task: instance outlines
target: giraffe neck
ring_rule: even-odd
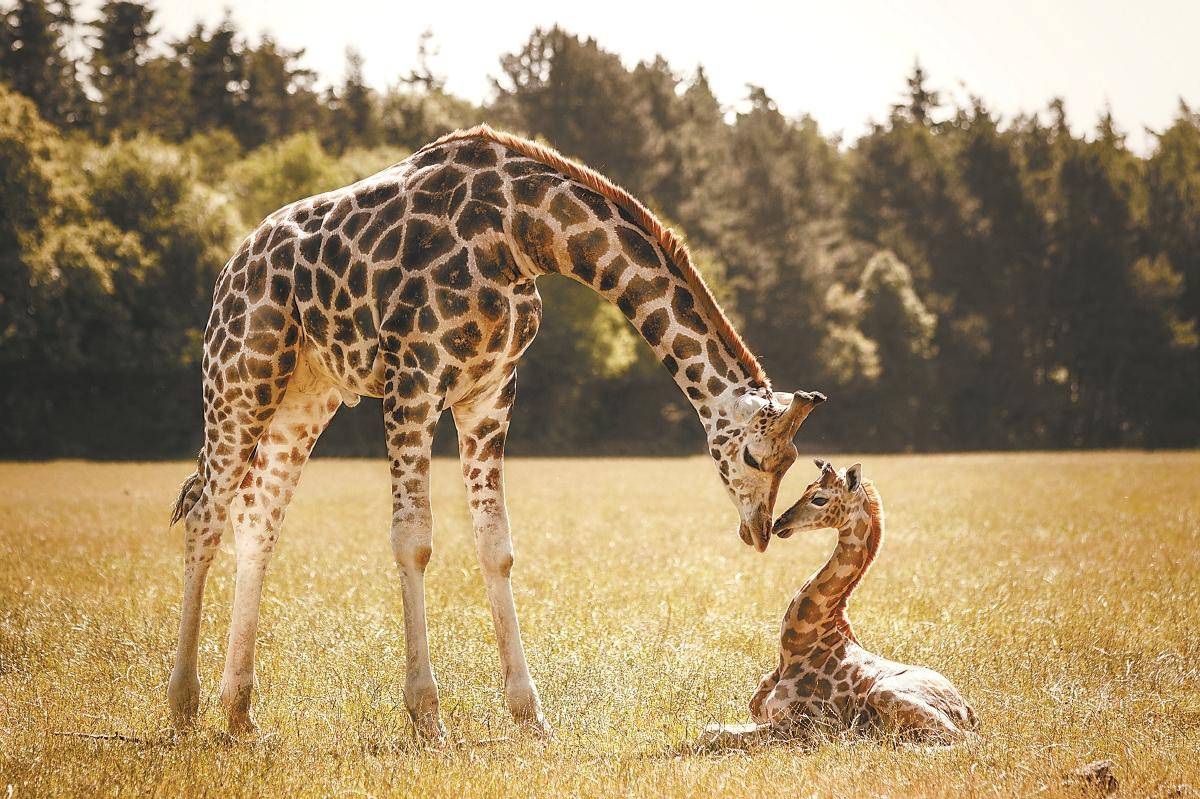
[[[457,162],[473,165],[480,171],[472,183],[471,202],[459,211],[459,231],[483,229],[496,220],[497,209],[503,209],[503,242],[515,257],[514,280],[552,273],[563,274],[583,283],[617,306],[652,348],[699,415],[711,437],[730,421],[721,415],[728,402],[748,391],[770,399],[770,382],[762,368],[736,332],[696,270],[682,241],[635,198],[600,174],[543,145],[482,125],[446,135],[412,156],[417,169],[432,165],[460,144],[468,152]],[[500,267],[497,276],[510,273]]]
[[[746,392],[758,392],[768,398],[769,392],[726,348],[717,332],[717,321],[696,302],[694,289],[683,279],[665,267],[631,265],[620,282],[605,281],[602,274],[596,281],[580,280],[621,311],[668,372],[709,433],[715,433],[714,427],[721,415],[718,411]],[[660,259],[667,257],[656,245]]]
[[[741,345],[703,282],[662,245],[659,239],[611,201],[565,177],[554,176],[537,210],[529,211],[517,205],[512,216],[512,246],[526,275],[561,274],[583,283],[619,309],[654,352],[698,414],[710,436],[716,431],[721,408],[747,391],[769,397],[770,388],[753,356],[737,353]]]
[[[847,608],[850,597],[876,556],[883,534],[883,513],[878,494],[871,483],[865,481],[862,487],[865,497],[839,529],[836,547],[825,565],[808,580],[793,600],[785,617],[784,630],[794,632],[784,636],[781,649],[784,659],[800,656],[789,644],[789,640],[815,640],[803,634],[813,630],[821,631],[814,639],[826,642],[832,628],[838,640],[846,639],[858,643],[847,614]]]

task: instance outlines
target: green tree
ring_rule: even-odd
[[[827,329],[818,349],[836,383],[840,406],[839,414],[861,440],[874,448],[919,449],[929,445],[930,433],[927,417],[928,399],[936,384],[934,335],[937,321],[916,293],[910,269],[886,249],[871,256],[852,290],[837,282],[826,292]]]
[[[603,50],[594,39],[578,37],[555,26],[549,30],[538,28],[519,52],[501,56],[501,76],[494,81],[497,95],[492,111],[508,125],[532,135],[543,137],[561,151],[592,166],[641,197],[647,194],[647,169],[652,165],[647,143],[650,136],[648,114],[634,79],[615,54]]]
[[[32,102],[0,85],[0,362],[10,364],[20,361],[36,348],[38,305],[34,275],[36,253],[41,248],[55,212],[54,173],[59,141],[53,129],[40,118]]]
[[[136,331],[131,325],[133,313],[127,302],[136,300],[128,291],[141,276],[153,270],[154,257],[143,249],[137,235],[119,230],[105,220],[87,220],[51,228],[37,255],[32,276],[38,311],[37,354],[29,362],[50,365],[55,372],[94,370],[101,365],[110,370],[137,370],[145,364],[142,360],[147,339],[153,337],[154,331]]]
[[[823,298],[839,262],[832,246],[840,225],[834,218],[839,192],[839,171],[836,148],[823,137],[812,118],[788,119],[762,89],[751,87],[749,110],[738,114],[732,127],[724,168],[710,174],[702,189],[709,223],[701,223],[702,240],[728,268],[728,278],[744,335],[760,355],[775,380],[782,385],[811,384],[826,373],[815,352],[823,334]]]
[[[300,199],[335,188],[339,185],[334,161],[323,149],[315,133],[298,133],[279,142],[266,145],[250,153],[246,158],[230,167],[228,177],[229,190],[241,218],[247,227],[251,227],[282,206]]]
[[[378,98],[375,92],[366,82],[363,57],[357,49],[349,47],[346,52],[346,67],[342,84],[336,89],[329,92],[327,101],[329,122],[323,142],[331,151],[339,153],[350,147],[372,147],[380,143],[380,132]]]
[[[919,125],[930,127],[939,124],[934,118],[936,112],[942,104],[941,93],[928,87],[928,75],[917,60],[912,71],[906,79],[908,90],[905,101],[892,107],[893,118],[907,120]]]
[[[238,133],[239,127],[239,113],[244,94],[244,53],[228,12],[210,33],[199,22],[187,36],[173,45],[177,62],[183,67],[187,90],[187,134],[215,128],[224,128]]]
[[[194,164],[179,149],[145,137],[111,144],[97,154],[87,177],[87,197],[96,215],[110,223],[117,232],[131,234],[144,254],[135,270],[125,270],[113,276],[118,296],[128,310],[136,346],[129,347],[146,369],[171,369],[195,360],[211,300],[212,287],[218,272],[231,254],[238,222],[224,198],[198,181]]]
[[[1045,383],[1037,379],[1044,357],[1049,295],[1054,286],[1047,280],[1048,229],[1021,161],[1018,134],[1000,130],[995,119],[977,97],[969,109],[961,110],[952,134],[956,173],[963,202],[964,241],[963,261],[939,267],[935,287],[949,302],[942,303],[947,324],[940,342],[944,380],[955,392],[947,398],[954,404],[953,420],[948,420],[946,434],[958,438],[972,434],[998,446],[1037,446],[1037,436],[1053,416]]]
[[[1200,394],[1200,348],[1195,340],[1200,322],[1200,116],[1181,100],[1179,112],[1173,124],[1158,135],[1154,151],[1146,164],[1147,208],[1146,226],[1150,250],[1157,254],[1139,272],[1136,282],[1141,300],[1172,307],[1168,314],[1172,352],[1163,372],[1150,381],[1167,383],[1158,395],[1147,438],[1150,443],[1166,445],[1200,441],[1200,421],[1195,413],[1193,398]]]
[[[13,6],[0,9],[0,81],[5,82],[34,102],[42,118],[58,126],[71,126],[83,124],[87,117],[88,103],[78,76],[77,63],[67,53],[65,43],[74,34],[75,24],[72,5],[66,0],[51,4],[43,0],[17,0]]]
[[[729,204],[729,198],[715,191],[727,169],[731,156],[732,138],[719,101],[713,93],[705,72],[701,66],[695,73],[677,100],[680,108],[678,122],[665,148],[676,152],[666,157],[680,169],[675,177],[660,173],[654,194],[669,216],[678,220],[698,244],[709,247],[717,246],[717,235],[723,221],[716,209]]]
[[[408,75],[402,78],[399,85],[388,90],[381,99],[380,130],[383,141],[391,145],[414,150],[449,132],[477,124],[484,118],[481,110],[465,100],[447,92],[445,88],[445,79],[434,71],[431,62],[436,52],[432,42],[432,31],[422,32],[418,47],[417,67]]]
[[[1147,225],[1153,248],[1165,254],[1183,276],[1185,283],[1182,301],[1184,314],[1190,319],[1200,318],[1200,114],[1181,101],[1178,116],[1171,126],[1156,136],[1156,146],[1146,165],[1147,197]]]
[[[270,35],[264,35],[257,47],[247,49],[242,57],[244,91],[236,128],[237,136],[244,147],[253,148],[303,130],[311,130],[319,127],[322,110],[315,88],[316,73],[298,65],[304,54],[304,49],[293,50],[280,46]]]
[[[1071,445],[1114,446],[1126,442],[1126,424],[1139,416],[1136,391],[1131,391],[1130,372],[1148,333],[1133,301],[1133,269],[1140,256],[1140,226],[1141,196],[1140,165],[1113,126],[1111,116],[1102,120],[1095,140],[1073,142],[1060,166],[1053,231],[1055,255],[1052,261],[1053,295],[1051,333],[1060,374],[1070,393],[1070,413],[1065,414],[1061,438]]]
[[[151,126],[151,117],[159,111],[145,68],[150,52],[154,11],[145,4],[134,0],[106,0],[100,11],[100,17],[90,25],[96,32],[96,44],[90,55],[91,79],[100,96],[97,112],[100,129],[107,133],[132,134]]]

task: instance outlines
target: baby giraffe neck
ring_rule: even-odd
[[[804,586],[793,600],[784,623],[782,642],[784,656],[799,654],[791,642],[827,641],[831,635],[858,643],[846,613],[850,597],[877,554],[883,531],[883,510],[879,496],[871,483],[865,481],[862,486],[863,497],[859,508],[852,512],[846,523],[839,530],[838,542],[828,561]],[[815,637],[803,633],[819,629],[823,635]]]

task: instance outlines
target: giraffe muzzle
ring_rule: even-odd
[[[759,553],[765,552],[769,543],[772,530],[769,518],[765,524],[756,516],[754,523],[741,522],[739,529],[739,535],[745,544],[752,546]]]

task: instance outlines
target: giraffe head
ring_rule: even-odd
[[[805,532],[828,528],[841,529],[847,521],[868,500],[864,491],[860,464],[856,463],[839,473],[827,460],[815,459],[815,463],[820,470],[820,476],[806,488],[800,499],[776,520],[772,533],[779,538],[786,538],[797,532]]]
[[[798,455],[792,439],[811,410],[827,398],[821,393],[800,391],[793,394],[776,392],[768,398],[756,393],[746,393],[734,398],[727,413],[729,425],[714,426],[710,434],[710,453],[717,463],[721,479],[740,514],[739,536],[760,552],[765,551],[770,539],[774,503],[780,481]]]

